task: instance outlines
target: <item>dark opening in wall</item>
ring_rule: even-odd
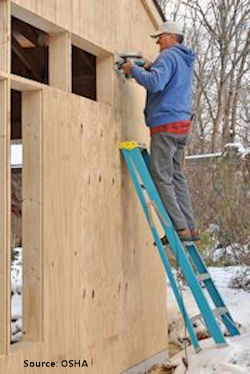
[[[96,56],[93,55],[83,50],[72,45],[72,92],[79,95],[89,98],[96,101]]]
[[[11,69],[11,73],[43,83],[48,84],[48,34],[12,16],[12,41],[11,48],[12,52]]]
[[[11,317],[11,344],[16,343],[22,340],[23,307],[22,286],[22,279],[23,267],[22,263],[23,259],[22,254],[22,172],[22,145],[21,141],[22,137],[22,117],[21,113],[22,103],[22,94],[18,91],[12,90],[11,93]]]
[[[22,136],[21,117],[22,116],[21,109],[21,92],[15,90],[11,90],[11,140],[21,140]]]
[[[13,247],[20,246],[22,241],[21,234],[21,215],[22,205],[21,190],[22,160],[22,120],[21,116],[22,100],[22,93],[15,90],[11,90],[11,171],[12,205],[11,224],[12,228],[11,233],[11,246]]]

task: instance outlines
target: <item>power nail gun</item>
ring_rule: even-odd
[[[122,72],[122,65],[129,61],[133,62],[135,65],[143,67],[145,65],[145,61],[143,60],[142,55],[140,52],[120,52],[122,53],[118,53],[117,56],[115,63],[118,70],[118,71]],[[126,78],[131,78],[131,76],[130,75],[126,75],[125,74]]]

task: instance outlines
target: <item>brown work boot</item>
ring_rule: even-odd
[[[164,246],[169,244],[167,243],[169,243],[166,235],[164,235],[161,239],[162,245]]]
[[[192,241],[193,239],[191,233],[189,229],[182,229],[180,230],[176,230],[178,234],[181,241]],[[162,245],[164,246],[169,244],[168,240],[166,235],[164,235],[161,239]],[[155,241],[154,244],[155,245],[156,245]]]
[[[164,246],[169,244],[167,243],[169,243],[166,235],[164,235],[161,239],[162,245]],[[154,240],[153,245],[156,246],[156,242]]]
[[[200,233],[198,229],[194,229],[190,230],[193,242],[194,241],[199,241],[200,239]]]
[[[191,241],[193,240],[192,237],[190,230],[186,228],[178,230],[177,231],[177,232],[181,241]]]

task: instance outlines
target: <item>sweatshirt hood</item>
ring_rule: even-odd
[[[184,46],[180,44],[178,44],[168,49],[170,51],[172,51],[177,54],[181,56],[188,64],[192,64],[195,59],[195,54],[192,50],[191,48]]]

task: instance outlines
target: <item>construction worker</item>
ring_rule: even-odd
[[[150,150],[151,158],[151,173],[156,186],[165,207],[181,240],[199,240],[199,235],[193,215],[193,211],[186,180],[181,168],[181,162],[185,145],[189,134],[191,113],[191,90],[193,74],[193,67],[195,56],[191,49],[182,45],[183,39],[183,29],[175,22],[167,21],[161,25],[159,29],[150,36],[155,39],[160,48],[159,56],[149,68],[145,69],[127,61],[122,67],[124,73],[130,75],[141,85],[146,88],[147,92],[146,106],[144,112],[146,124],[150,128],[151,138]],[[167,237],[162,238],[163,245],[167,243]]]

